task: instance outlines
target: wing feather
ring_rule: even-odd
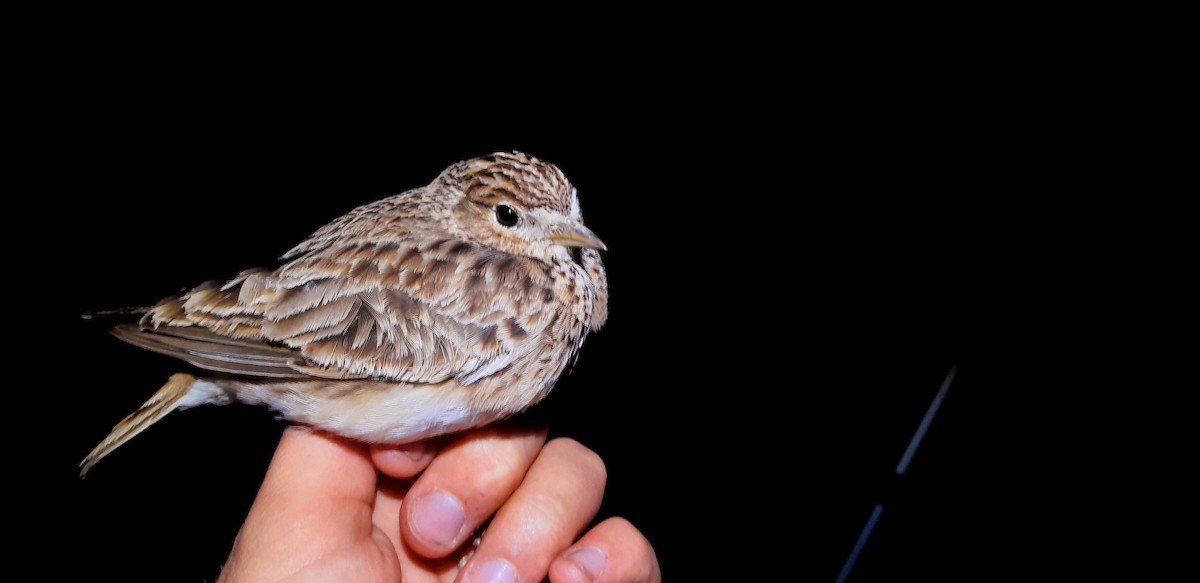
[[[535,349],[539,332],[554,319],[543,306],[551,298],[549,273],[544,265],[459,241],[435,240],[419,244],[390,243],[311,247],[277,271],[249,270],[223,285],[209,281],[179,297],[165,299],[144,317],[140,326],[119,326],[113,334],[135,345],[179,358],[204,369],[265,377],[380,378],[403,382],[434,383],[456,378],[467,385],[496,372]]]
[[[117,337],[138,347],[178,358],[201,368],[213,371],[269,377],[297,377],[289,362],[295,357],[291,350],[281,350],[268,345],[239,342],[231,342],[227,339],[202,339],[203,335],[197,335],[190,331],[187,335],[174,335],[163,332],[149,332],[137,325],[128,324],[115,327],[111,332]]]
[[[301,257],[281,269],[276,280],[287,288],[279,291],[279,302],[266,308],[265,337],[299,349],[305,361],[354,374],[412,382],[434,383],[456,377],[467,384],[503,368],[534,347],[526,328],[537,328],[541,302],[518,305],[510,297],[549,286],[549,274],[532,261],[500,261],[498,253],[458,241],[434,241],[423,246],[387,244],[326,251]],[[297,310],[306,315],[325,306],[338,306],[336,314],[344,318],[321,317],[305,321],[325,323],[323,328],[305,328],[305,334],[292,335],[281,325],[296,317]],[[505,320],[523,317],[526,322],[505,325]],[[343,303],[352,298],[352,308]]]

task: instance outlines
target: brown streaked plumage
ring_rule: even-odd
[[[453,164],[430,184],[355,209],[322,228],[284,255],[285,265],[275,270],[249,269],[226,283],[208,282],[145,310],[139,323],[116,326],[112,333],[125,342],[184,360],[211,375],[176,374],[143,406],[120,423],[81,463],[83,475],[103,457],[171,411],[202,404],[248,403],[269,406],[289,419],[367,442],[401,443],[478,426],[514,414],[538,402],[548,393],[591,329],[600,327],[607,318],[607,279],[598,251],[605,247],[583,224],[575,191],[558,167],[514,151]]]

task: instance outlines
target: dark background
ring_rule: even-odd
[[[947,539],[954,504],[930,493],[954,487],[956,459],[955,433],[971,423],[966,397],[976,369],[966,366],[928,440],[903,490],[890,475],[942,378],[969,350],[963,290],[975,250],[960,248],[964,234],[926,190],[950,195],[931,161],[925,169],[859,152],[856,140],[780,153],[764,145],[687,144],[692,121],[679,118],[663,129],[560,123],[548,136],[489,129],[465,136],[434,136],[384,123],[317,128],[250,112],[160,116],[130,107],[77,127],[81,155],[66,173],[86,177],[67,213],[67,241],[78,248],[58,275],[62,301],[49,316],[74,357],[58,374],[60,424],[68,429],[47,458],[78,548],[76,560],[94,574],[150,570],[156,579],[195,581],[215,576],[257,488],[283,424],[268,411],[245,407],[203,408],[172,415],[101,463],[85,482],[76,477],[78,459],[183,365],[125,345],[107,335],[105,322],[78,320],[83,311],[149,303],[209,278],[228,278],[247,266],[266,265],[322,224],[360,204],[426,183],[452,161],[518,147],[558,164],[579,188],[586,221],[610,246],[611,324],[589,339],[578,364],[537,412],[550,420],[553,435],[572,436],[602,454],[611,478],[601,516],[622,515],[634,521],[654,544],[670,581],[688,572],[701,548],[726,539],[735,562],[786,561],[824,581],[834,577],[875,502],[902,493],[864,558],[860,580],[899,561],[925,562],[885,545],[911,546],[913,536]]]
[[[10,214],[12,227],[27,222],[42,234],[18,240],[17,317],[31,319],[24,342],[40,376],[10,414],[41,429],[24,432],[18,458],[37,478],[18,481],[34,508],[50,507],[50,520],[30,520],[23,529],[31,546],[43,541],[69,549],[57,570],[67,574],[163,581],[213,580],[249,507],[283,425],[268,411],[245,407],[202,408],[173,414],[99,464],[85,482],[77,478],[77,463],[113,426],[184,366],[111,339],[103,323],[78,319],[86,311],[147,304],[208,279],[229,278],[246,267],[266,265],[324,223],[360,204],[427,183],[450,163],[502,149],[520,149],[558,164],[579,189],[586,223],[609,245],[610,324],[589,339],[577,366],[535,412],[550,420],[552,434],[574,437],[601,454],[611,475],[601,516],[628,516],[655,545],[667,580],[833,580],[876,502],[887,509],[851,580],[969,580],[993,574],[1069,574],[1121,560],[1096,532],[1112,515],[1094,512],[1095,483],[1063,478],[1093,465],[1094,443],[1057,423],[1088,417],[1086,389],[1065,382],[1051,403],[1043,387],[1071,377],[1046,377],[1048,362],[1070,361],[1077,296],[1054,285],[1079,267],[1080,247],[1058,245],[1063,181],[1041,174],[1055,159],[1054,138],[1032,124],[1021,95],[950,64],[923,72],[878,55],[864,68],[804,69],[800,89],[772,74],[728,71],[721,84],[738,83],[737,98],[718,98],[705,74],[686,79],[649,77],[626,88],[604,83],[565,85],[522,102],[491,91],[449,108],[409,102],[402,90],[239,74],[200,77],[107,69],[83,55],[66,77],[83,98],[57,92],[29,149],[40,161],[26,190],[33,210]],[[960,373],[907,476],[898,480],[893,470],[941,381],[955,363]],[[470,86],[442,81],[441,92],[469,92]]]

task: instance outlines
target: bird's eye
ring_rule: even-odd
[[[498,222],[505,227],[510,227],[514,226],[518,223],[519,217],[517,211],[511,206],[502,203],[497,205],[495,208],[496,217]]]

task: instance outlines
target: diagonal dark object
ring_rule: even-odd
[[[946,394],[956,375],[958,365],[953,365],[930,405],[896,468],[896,476],[904,475],[932,422],[938,412]],[[862,550],[865,546],[883,512],[883,506],[880,502],[874,508],[834,583],[844,583],[852,570]]]
[[[957,372],[957,365],[953,365],[933,400],[896,468],[896,475],[903,476],[934,418],[938,412],[946,394]]]
[[[843,583],[848,576],[854,565],[860,552],[865,545],[871,534],[883,511],[883,504],[877,504],[874,508],[844,565],[836,580],[836,583]]]

